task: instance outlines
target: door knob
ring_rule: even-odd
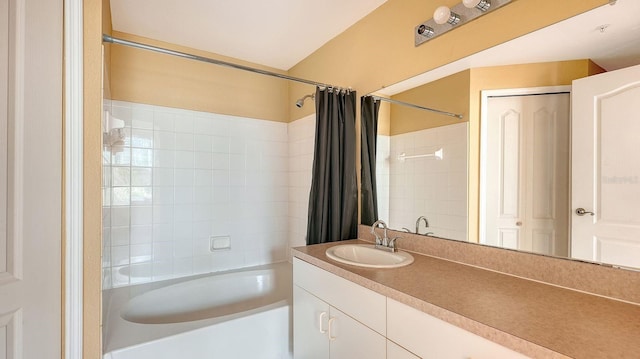
[[[583,208],[577,208],[575,212],[578,216],[583,216],[587,214],[594,216],[595,213],[590,211],[587,211]]]
[[[518,221],[514,224],[516,224],[516,226],[522,226],[522,222],[520,221]]]

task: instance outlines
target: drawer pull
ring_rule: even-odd
[[[333,317],[329,319],[328,324],[329,339],[330,341],[334,341],[336,338],[331,334],[332,332],[332,325],[333,321],[337,318]]]
[[[328,333],[326,332],[328,331],[323,328],[323,319],[326,315],[328,313],[324,312],[321,312],[319,316],[319,332],[322,334]]]

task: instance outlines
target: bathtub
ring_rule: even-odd
[[[105,311],[103,321],[103,359],[187,358],[191,359],[240,358],[254,358],[279,359],[292,357],[291,297],[292,293],[291,263],[284,262],[229,272],[209,274],[107,290],[103,292],[103,304]]]

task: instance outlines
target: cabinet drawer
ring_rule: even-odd
[[[407,349],[423,358],[460,358],[523,359],[527,357],[493,342],[415,309],[391,299],[387,299],[388,329],[387,337]]]
[[[386,337],[386,297],[315,266],[294,257],[293,262],[293,278],[294,284],[298,285],[334,307],[348,314],[355,319]]]

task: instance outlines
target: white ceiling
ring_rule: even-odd
[[[418,86],[470,68],[515,64],[582,59],[591,59],[599,65],[609,71],[640,64],[640,0],[618,0],[615,5],[606,5],[486,50],[385,88],[376,93],[386,95],[393,95]],[[600,31],[600,26],[606,26],[605,31]]]
[[[284,70],[288,70],[333,38],[384,3],[386,0],[243,0],[111,0],[112,24],[114,30],[199,49]]]

